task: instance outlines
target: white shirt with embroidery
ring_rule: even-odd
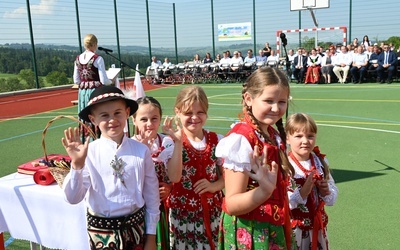
[[[98,216],[105,217],[116,217],[128,215],[140,209],[141,207],[146,206],[146,213],[145,218],[147,234],[156,234],[156,228],[159,217],[159,204],[160,204],[158,180],[156,174],[150,151],[146,145],[124,136],[121,144],[118,148],[115,142],[107,138],[102,137],[90,143],[84,168],[80,170],[71,169],[70,173],[66,176],[63,185],[66,200],[73,205],[85,199],[86,206]],[[110,164],[116,158],[124,165],[119,172],[120,176],[119,178]]]

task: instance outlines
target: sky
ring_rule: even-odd
[[[82,37],[89,32],[97,35],[101,47],[117,45],[117,39],[122,47],[126,45],[150,46],[160,48],[174,48],[176,39],[178,47],[203,46],[211,46],[212,40],[211,1],[201,0],[165,0],[149,1],[150,40],[149,41],[145,0],[117,0],[117,9],[118,17],[116,21],[113,0],[94,1],[90,0],[78,0],[80,27],[80,33]],[[384,40],[392,36],[400,36],[398,32],[400,24],[398,13],[400,2],[387,0],[376,1],[348,0],[322,0],[329,3],[329,8],[313,10],[320,27],[331,27],[344,26],[348,27],[348,37],[362,39],[363,35],[368,35],[371,40]],[[217,24],[251,22],[255,29],[256,43],[275,43],[277,30],[305,28],[314,28],[314,23],[309,11],[290,11],[290,0],[279,1],[255,0],[255,8],[256,20],[255,25],[253,18],[253,0],[214,0],[214,35],[217,35]],[[35,44],[61,44],[77,46],[79,40],[75,7],[75,1],[67,0],[30,0],[32,23]],[[30,43],[31,39],[27,14],[26,0],[0,0],[0,44],[13,43]],[[319,39],[341,40],[341,32],[322,32],[317,35]],[[287,34],[289,44],[298,42],[298,34]],[[233,42],[219,42],[216,38],[216,46],[230,46]],[[384,15],[387,21],[383,24],[376,15]],[[382,14],[378,14],[378,10],[383,6],[387,8]],[[303,36],[315,37],[315,33],[309,32]],[[175,20],[174,20],[172,3],[175,3]],[[118,22],[118,40],[117,35],[116,22]],[[352,3],[352,11],[350,15],[350,3]],[[315,0],[306,0],[310,2]]]

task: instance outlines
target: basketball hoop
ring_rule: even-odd
[[[300,0],[302,1],[296,0],[290,0],[290,11],[298,11],[310,9],[314,9],[329,8],[330,6],[330,0]]]

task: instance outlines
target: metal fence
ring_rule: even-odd
[[[110,48],[121,58],[121,54],[126,53],[147,55],[150,61],[152,55],[169,56],[173,63],[180,62],[182,56],[193,56],[196,52],[203,56],[207,51],[214,55],[228,49],[232,50],[250,48],[256,51],[264,47],[266,41],[273,47],[276,42],[276,30],[311,28],[315,27],[309,11],[290,11],[290,1],[234,0],[177,0],[170,3],[144,0],[105,0],[101,1],[83,0],[49,0],[45,1],[21,0],[2,0],[0,4],[0,46],[12,43],[29,44],[32,51],[32,67],[36,73],[35,65],[42,58],[36,58],[35,47],[39,45],[67,45],[75,53],[82,51],[82,40],[85,34],[92,33],[98,37],[100,46]],[[358,0],[331,0],[330,8],[316,10],[315,15],[321,27],[346,26],[348,31],[347,38],[349,43],[355,36],[361,40],[364,35],[368,35],[372,41],[381,41],[397,35],[399,2],[386,0],[375,2],[369,2]],[[248,41],[222,42],[218,40],[217,34],[218,24],[236,23],[251,22],[252,28],[252,39]],[[300,33],[288,40],[288,49],[298,47],[304,38],[311,35]],[[331,33],[328,37],[318,36],[318,42],[331,39],[341,41],[342,36]]]

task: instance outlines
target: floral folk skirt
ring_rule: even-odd
[[[283,226],[278,226],[265,222],[260,222],[239,218],[235,216],[231,216],[223,212],[221,218],[218,247],[219,250],[231,249],[244,250],[254,249],[261,250],[276,250],[287,249],[285,239],[284,229]]]
[[[297,249],[311,249],[312,244],[313,240],[312,238],[313,230],[303,230],[298,227],[293,228],[293,233],[295,236],[297,245]],[[326,229],[322,230],[318,230],[318,238],[317,249],[320,250],[329,250],[329,243],[326,231]]]
[[[221,208],[216,207],[212,207],[209,211],[210,221],[209,229],[211,230],[212,244],[210,244],[207,234],[203,216],[203,208],[196,211],[187,211],[187,210],[171,208],[169,211],[170,225],[170,242],[171,250],[179,250],[183,249],[187,250],[196,249],[211,249],[211,245],[214,245],[216,250],[218,239],[218,235],[221,211]]]

